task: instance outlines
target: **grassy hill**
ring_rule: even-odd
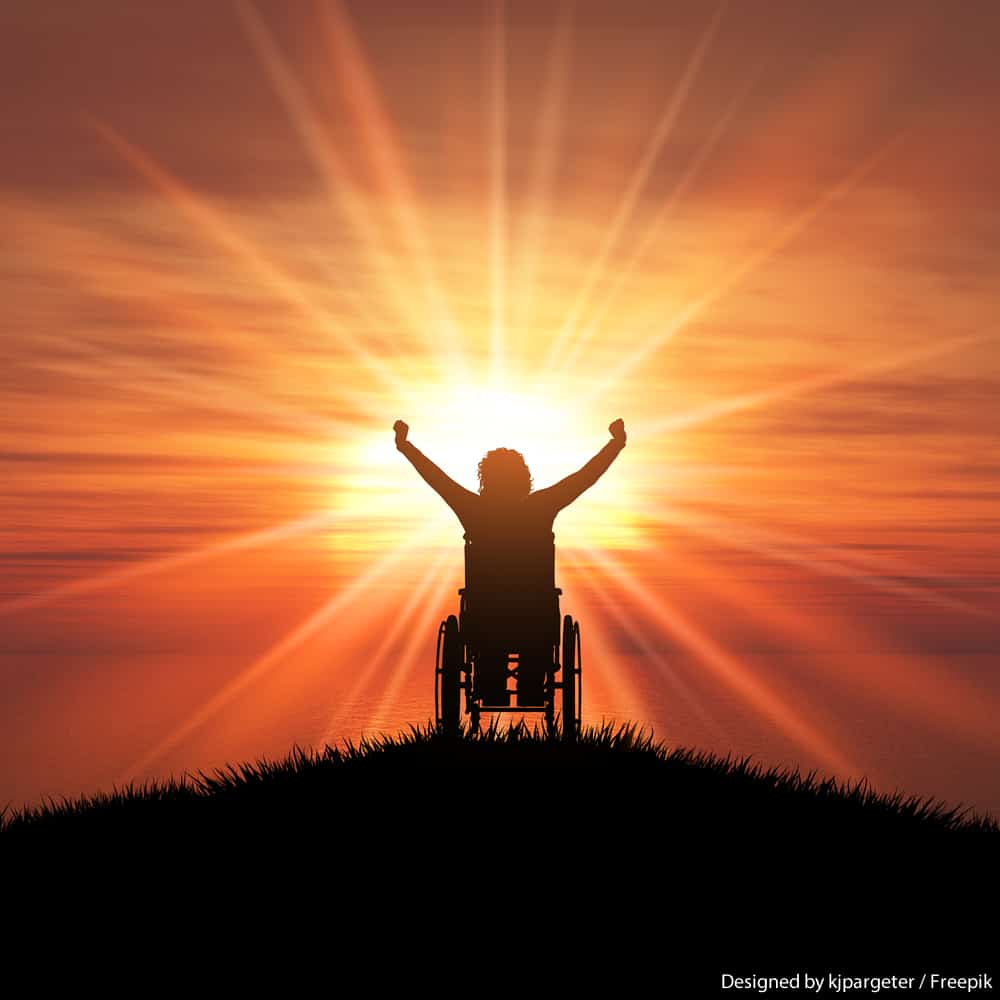
[[[449,736],[428,727],[318,752],[294,749],[285,759],[235,765],[223,770],[121,789],[72,801],[49,802],[35,809],[5,811],[0,829],[0,845],[121,837],[167,839],[230,829],[262,833],[334,826],[343,840],[367,836],[409,808],[422,817],[423,829],[475,826],[485,812],[516,825],[529,813],[534,828],[575,829],[581,835],[626,837],[656,828],[674,837],[727,836],[741,841],[805,838],[815,842],[867,842],[880,838],[948,850],[1000,847],[1000,829],[994,820],[932,799],[876,792],[864,782],[845,784],[810,773],[768,768],[747,759],[722,758],[683,748],[670,748],[630,726],[587,728],[575,744],[549,739],[537,729],[517,725]]]
[[[785,975],[804,970],[865,974],[943,969],[965,975],[995,953],[981,903],[996,897],[997,823],[942,803],[850,784],[662,745],[632,726],[589,728],[572,745],[517,726],[449,736],[425,727],[319,753],[296,749],[283,760],[253,763],[5,814],[0,832],[0,860],[24,888],[18,893],[5,883],[6,909],[31,936],[61,926],[73,940],[87,928],[112,945],[103,913],[145,939],[158,924],[163,942],[184,934],[200,954],[224,955],[246,971],[274,952],[276,940],[290,940],[280,962],[287,971],[313,963],[331,984],[346,970],[381,991],[397,976],[403,984],[474,981],[513,991],[524,987],[526,969],[543,970],[541,980],[567,993],[604,983],[609,995],[644,995],[648,988],[679,997],[732,996],[720,987],[722,973]],[[220,949],[218,936],[239,927],[238,951]]]

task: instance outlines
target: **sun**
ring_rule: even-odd
[[[398,417],[410,425],[409,439],[458,483],[478,493],[477,465],[489,449],[503,447],[521,451],[531,472],[535,490],[549,486],[580,468],[608,441],[607,421],[600,422],[561,398],[526,392],[499,384],[469,385],[454,383],[434,387],[418,401],[411,402],[412,412],[401,412],[370,429],[346,457],[347,475],[339,480],[335,505],[349,516],[364,516],[371,524],[382,523],[391,536],[399,519],[411,517],[411,512],[427,513],[449,538],[455,533],[455,516],[442,505],[394,448],[392,424]],[[607,540],[609,531],[618,543],[629,538],[639,541],[623,497],[624,461],[607,474],[616,481],[603,488],[602,482],[562,515],[559,526],[560,538],[593,544]]]
[[[451,386],[446,393],[432,394],[426,415],[421,415],[420,422],[426,425],[422,435],[420,425],[414,425],[415,440],[434,433],[433,447],[439,454],[441,467],[453,470],[449,474],[471,488],[477,488],[476,473],[478,462],[488,450],[500,447],[511,448],[523,454],[532,472],[536,489],[570,472],[575,455],[586,455],[594,443],[588,440],[571,408],[557,402],[506,388]]]

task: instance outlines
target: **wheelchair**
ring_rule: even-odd
[[[504,600],[496,585],[490,586],[490,567],[478,565],[483,557],[465,534],[465,586],[459,590],[460,610],[440,623],[437,638],[435,677],[435,716],[438,730],[458,733],[462,714],[469,715],[472,731],[479,731],[482,713],[541,713],[550,736],[555,734],[557,693],[560,704],[563,739],[573,741],[580,733],[582,709],[582,665],[579,623],[569,615],[561,616],[559,599],[563,591],[554,584],[554,538],[538,555],[529,585],[504,588],[517,596],[498,614],[496,609],[497,599]]]

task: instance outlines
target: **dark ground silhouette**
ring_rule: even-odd
[[[538,810],[534,821],[577,822],[581,829],[601,826],[634,833],[669,816],[675,833],[710,831],[748,841],[759,837],[806,838],[817,845],[856,838],[915,843],[930,851],[1000,847],[1000,828],[994,820],[935,800],[874,791],[866,782],[852,784],[736,759],[667,746],[630,726],[586,728],[577,744],[565,744],[524,723],[449,736],[430,727],[319,751],[294,750],[286,759],[229,766],[228,770],[126,788],[107,794],[6,813],[0,834],[7,845],[130,832],[156,838],[218,822],[263,829],[271,822],[284,827],[352,817],[349,807],[357,800],[416,801],[424,813],[432,801],[442,817],[460,818],[471,798],[489,805],[491,795],[514,794],[510,809],[522,812],[526,802]],[[365,813],[353,816],[360,828],[366,825]]]
[[[374,988],[389,981],[427,982],[464,973],[500,977],[509,993],[529,971],[548,989],[646,991],[685,997],[737,995],[720,989],[721,973],[787,975],[799,971],[867,975],[982,972],[996,956],[982,904],[996,898],[998,825],[941,804],[685,750],[668,748],[630,729],[604,726],[568,743],[520,728],[449,736],[429,728],[324,753],[294,751],[286,760],[240,765],[189,781],[160,783],[7,817],[0,835],[0,859],[32,881],[32,898],[65,913],[67,888],[84,921],[92,921],[96,903],[144,921],[168,899],[188,919],[237,920],[294,927],[295,947],[282,961],[326,967],[331,981],[350,969]],[[305,917],[324,942],[321,955],[303,947]],[[20,899],[8,886],[7,913],[25,913]],[[207,942],[223,928],[209,922]]]

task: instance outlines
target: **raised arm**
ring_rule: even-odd
[[[396,447],[411,463],[424,480],[437,492],[452,509],[464,524],[471,506],[478,499],[476,494],[462,486],[453,480],[411,443],[407,439],[408,425],[398,419],[394,425],[396,437]]]
[[[626,444],[626,434],[623,420],[619,418],[608,427],[613,438],[591,459],[581,469],[548,488],[538,491],[534,495],[543,498],[543,502],[550,503],[557,512],[572,502],[596,482],[610,466]]]

